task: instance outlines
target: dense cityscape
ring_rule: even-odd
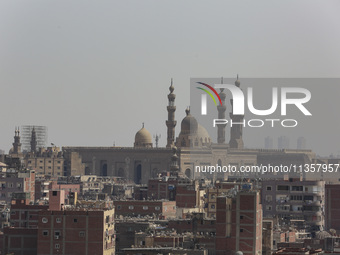
[[[340,2],[336,0],[235,1],[231,0],[164,0],[104,0],[100,1],[84,0],[0,0],[0,255],[297,255],[340,254],[340,99],[340,49]]]
[[[273,149],[273,141],[267,137],[264,143],[264,149],[248,149],[244,143],[240,127],[228,129],[225,125],[218,126],[217,141],[212,141],[208,131],[190,114],[190,108],[185,109],[186,115],[180,123],[180,134],[175,134],[176,118],[175,87],[172,81],[169,88],[166,124],[167,142],[165,147],[158,146],[158,137],[155,144],[145,125],[136,133],[133,147],[70,147],[46,146],[47,127],[29,126],[15,127],[13,146],[9,152],[0,155],[1,187],[0,192],[1,220],[0,249],[2,254],[28,255],[65,254],[112,254],[205,254],[340,254],[340,185],[337,173],[299,171],[288,173],[279,172],[273,173],[234,173],[216,172],[208,174],[196,171],[197,166],[232,166],[236,169],[261,165],[280,166],[323,166],[339,166],[340,158],[320,158],[312,151],[305,148],[305,138],[299,138],[297,149],[287,149],[285,138],[279,137],[280,149]],[[227,115],[226,107],[218,106],[216,110],[222,117]],[[224,101],[225,95],[222,89],[219,94]],[[226,132],[230,132],[230,140],[226,141]],[[234,85],[240,87],[241,83],[238,78]],[[239,121],[243,116],[231,116]]]

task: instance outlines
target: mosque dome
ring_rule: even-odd
[[[195,117],[190,114],[190,109],[186,109],[186,117],[182,120],[181,125],[181,131],[176,141],[176,146],[181,147],[209,147],[211,144],[211,139],[206,129],[198,123]]]
[[[152,137],[149,131],[145,128],[144,129],[144,124],[143,127],[137,132],[135,136],[135,140],[134,147],[152,147]]]
[[[190,114],[190,110],[188,109],[186,109],[186,117],[182,120],[181,125],[181,133],[188,133],[193,132],[191,133],[196,133],[198,129],[198,123],[196,119]]]

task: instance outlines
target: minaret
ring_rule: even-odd
[[[15,131],[15,133],[13,147],[13,154],[20,154],[21,152],[20,134],[19,128],[16,128]]]
[[[168,96],[168,104],[167,108],[168,114],[168,120],[166,121],[167,131],[167,143],[166,147],[170,149],[173,145],[174,147],[175,135],[175,127],[177,122],[175,119],[175,112],[176,108],[175,103],[175,99],[176,95],[173,93],[174,89],[173,85],[173,81],[171,78],[171,86],[169,87],[170,93]]]
[[[244,147],[242,136],[243,123],[244,119],[244,115],[233,115],[233,100],[231,99],[230,101],[232,106],[232,110],[230,114],[230,118],[231,118],[233,124],[232,125],[230,135],[230,140],[229,144],[230,148],[234,148],[241,149]],[[235,82],[235,86],[240,87],[240,82],[237,74],[237,79]]]
[[[178,150],[176,146],[173,146],[172,149],[173,155],[171,156],[171,160],[170,171],[172,176],[178,175],[179,168],[178,163],[178,159],[177,152]]]
[[[36,147],[37,145],[36,134],[34,126],[32,130],[30,145],[31,145],[31,152],[35,153],[37,148]]]
[[[225,90],[222,88],[221,87],[219,95],[221,99],[223,105],[219,105],[217,106],[218,114],[218,119],[226,119],[226,113],[225,115],[226,109],[225,101],[226,95],[223,91]],[[217,140],[218,144],[222,144],[225,143],[225,130],[226,124],[219,124],[221,125],[217,125]],[[223,84],[223,76],[221,79],[221,84]]]

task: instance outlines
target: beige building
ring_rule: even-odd
[[[242,126],[233,126],[230,131],[230,140],[228,144],[225,138],[226,130],[224,125],[219,125],[217,132],[217,143],[214,143],[206,129],[198,123],[194,116],[192,116],[189,109],[186,110],[186,116],[181,122],[181,130],[178,136],[175,135],[175,127],[177,123],[175,119],[175,110],[176,112],[174,88],[172,84],[169,89],[167,112],[168,110],[168,119],[166,120],[167,132],[167,144],[165,148],[153,148],[151,135],[144,126],[136,133],[134,147],[63,147],[64,157],[69,158],[70,153],[77,152],[80,156],[85,167],[84,172],[79,174],[89,174],[105,176],[115,176],[124,177],[133,181],[138,184],[146,184],[149,179],[155,177],[161,172],[172,170],[181,172],[191,179],[209,178],[214,179],[218,178],[223,179],[230,175],[238,175],[245,178],[248,174],[230,173],[224,172],[212,174],[201,171],[210,166],[233,166],[236,170],[243,166],[252,166],[261,164],[284,165],[309,163],[315,161],[315,154],[307,150],[276,150],[248,149],[244,148],[242,133]],[[220,118],[225,118],[226,114],[226,106],[218,106],[217,110]],[[230,115],[234,122],[240,122],[244,119],[242,115]],[[227,98],[225,94],[222,90],[219,95],[223,101]],[[236,80],[235,86],[240,86],[240,81]],[[74,175],[74,171],[69,171],[67,175]],[[250,176],[257,177],[261,174],[253,175]],[[268,175],[272,178],[272,173]],[[261,177],[267,177],[262,174]]]

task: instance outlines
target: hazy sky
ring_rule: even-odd
[[[190,77],[234,77],[238,72],[241,77],[339,77],[340,55],[340,26],[340,1],[172,1],[74,1],[25,1],[1,0],[0,5],[0,105],[1,112],[0,131],[0,149],[10,150],[15,126],[28,125],[44,125],[48,127],[49,141],[59,146],[73,145],[110,146],[114,143],[123,146],[133,146],[135,133],[141,128],[142,121],[151,134],[161,133],[160,145],[164,145],[166,141],[167,96],[170,78],[174,77],[177,110],[176,114],[177,122],[176,135],[178,135],[185,108],[190,102],[189,91]]]

